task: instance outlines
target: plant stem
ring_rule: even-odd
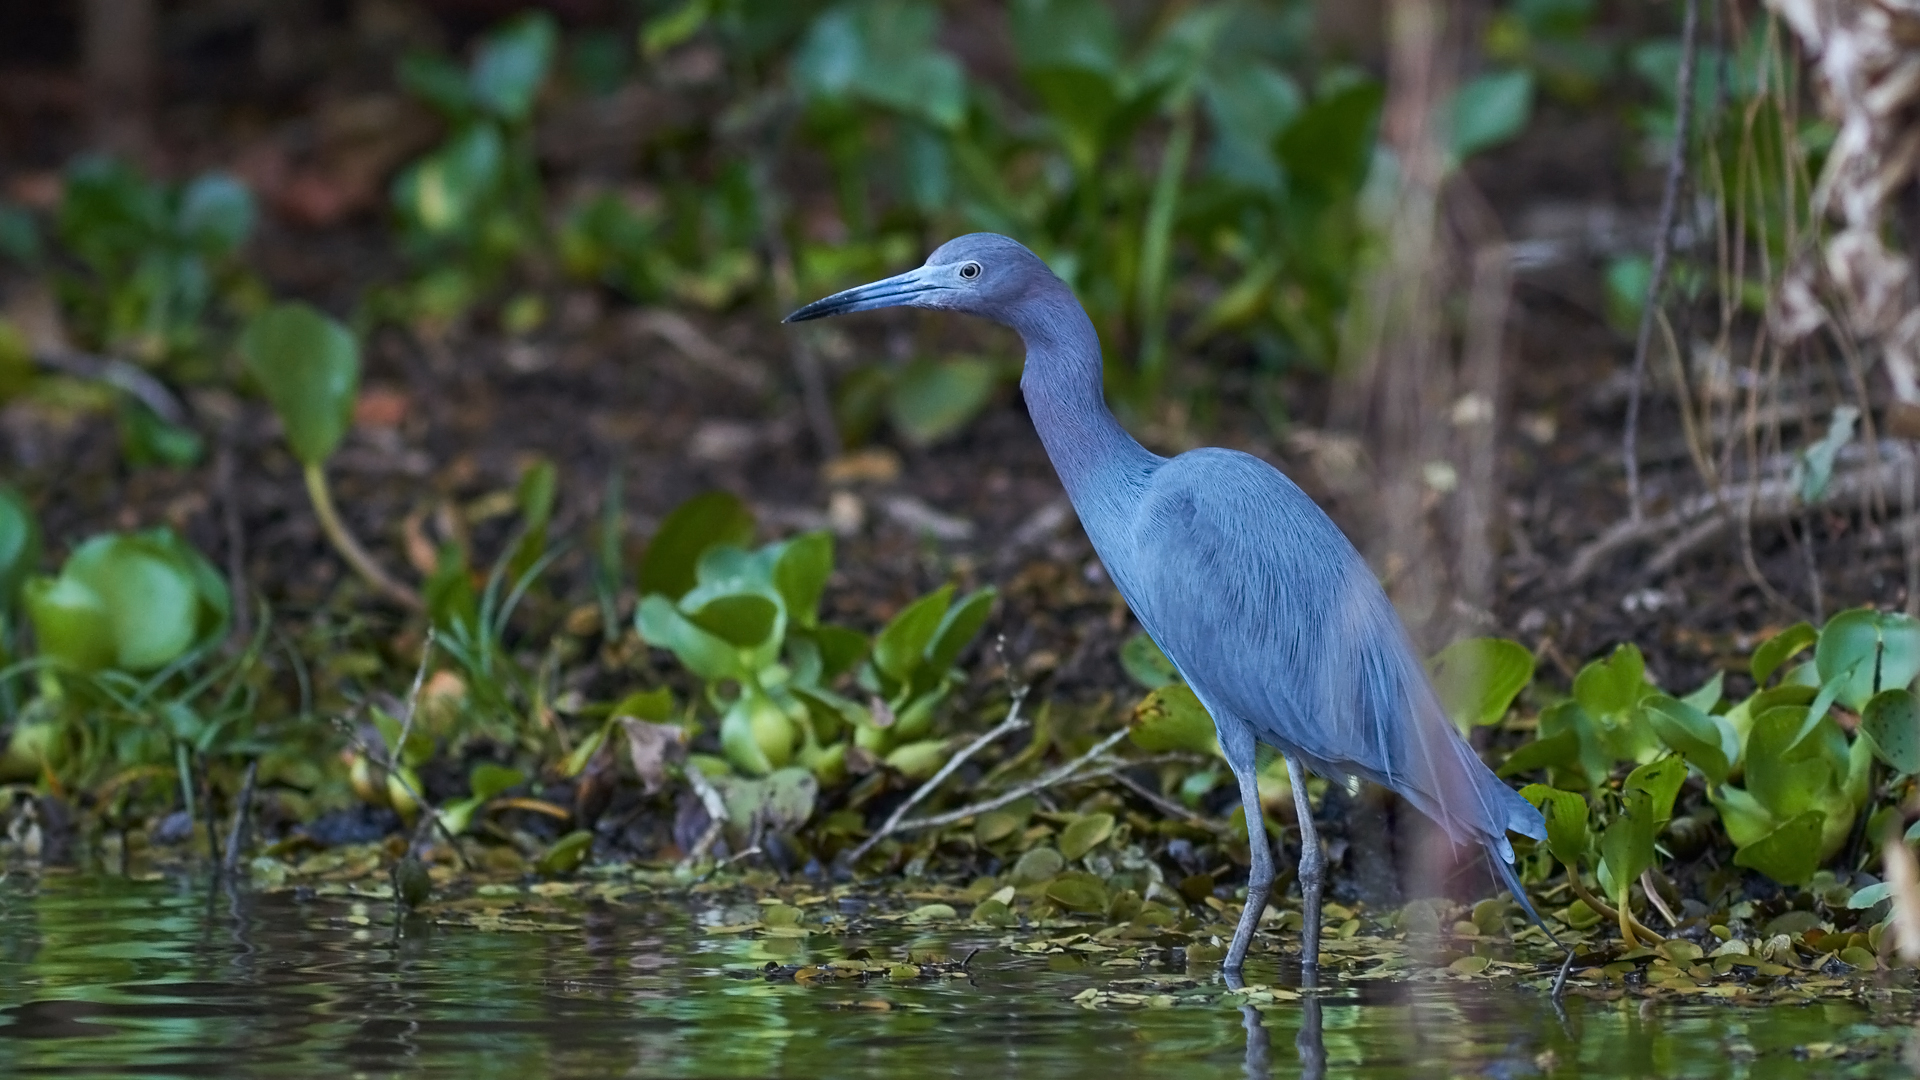
[[[1685,177],[1692,106],[1698,22],[1698,0],[1687,0],[1683,16],[1682,49],[1676,87],[1675,143],[1666,176],[1649,282],[1638,327],[1623,438],[1623,461],[1631,521],[1640,522],[1643,512],[1637,454],[1641,394],[1654,320],[1665,284],[1680,191]]]
[[[1183,180],[1194,139],[1193,109],[1190,103],[1183,105],[1176,117],[1163,156],[1150,201],[1142,247],[1139,300],[1141,328],[1140,370],[1150,392],[1157,390],[1167,362],[1166,326],[1168,302],[1168,279],[1173,230]]]
[[[1577,870],[1569,866],[1567,870],[1569,884],[1576,897],[1604,918],[1618,923],[1630,947],[1637,947],[1636,934],[1657,944],[1665,942],[1665,938],[1639,923],[1624,906],[1618,909],[1595,896],[1580,882]]]
[[[333,546],[355,572],[377,591],[410,611],[424,611],[424,603],[416,591],[391,577],[378,565],[348,530],[334,506],[323,468],[317,464],[306,464],[303,470],[309,497],[323,530]]]

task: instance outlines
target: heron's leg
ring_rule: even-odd
[[[1236,982],[1254,933],[1267,906],[1275,873],[1271,847],[1265,828],[1250,745],[1245,768],[1235,766],[1233,770],[1239,783],[1248,830],[1251,860],[1245,904],[1225,961],[1225,972]],[[1223,746],[1230,740],[1223,739]]]
[[[1307,775],[1304,768],[1290,755],[1286,760],[1301,833],[1301,852],[1298,876],[1303,898],[1302,966],[1304,972],[1313,972],[1318,968],[1325,858],[1318,837],[1307,792]]]

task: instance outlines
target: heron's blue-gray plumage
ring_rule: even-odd
[[[1202,448],[1165,459],[1146,450],[1122,428],[1104,402],[1100,345],[1092,324],[1065,284],[1019,243],[991,234],[971,234],[942,245],[919,269],[815,302],[788,318],[804,319],[883,306],[907,305],[964,311],[1009,325],[1021,334],[1028,350],[1021,386],[1030,414],[1088,536],[1130,608],[1213,716],[1230,764],[1243,781],[1251,776],[1256,738],[1321,776],[1366,778],[1397,791],[1459,842],[1484,845],[1521,902],[1508,831],[1544,838],[1543,817],[1477,759],[1445,714],[1400,621],[1372,573],[1344,534],[1291,480],[1265,461],[1237,451]]]

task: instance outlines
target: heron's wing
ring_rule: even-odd
[[[1539,814],[1481,764],[1445,715],[1399,620],[1365,562],[1326,514],[1278,470],[1248,455],[1221,449],[1182,454],[1158,470],[1134,520],[1127,570],[1120,582],[1142,623],[1204,701],[1251,726],[1260,739],[1303,757],[1311,769],[1369,778],[1396,789],[1457,838],[1499,842],[1509,828],[1532,835],[1543,831]]]

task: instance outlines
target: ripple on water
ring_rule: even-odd
[[[213,892],[190,880],[133,881],[103,876],[13,874],[0,879],[0,1075],[340,1076],[356,1072],[458,1077],[1036,1076],[1109,1080],[1138,1075],[1238,1078],[1270,1061],[1274,1076],[1303,1075],[1300,1045],[1321,1047],[1329,1076],[1831,1077],[1882,1076],[1898,1069],[1909,1034],[1895,1008],[1848,1001],[1757,1009],[1715,1004],[1570,1001],[1564,1023],[1538,994],[1458,985],[1336,984],[1319,995],[1319,1027],[1298,1001],[1249,1016],[1217,997],[1216,973],[1195,969],[1196,986],[1174,1008],[1082,1008],[1073,995],[1140,971],[1065,964],[997,949],[998,932],[934,934],[903,928],[856,939],[762,940],[704,933],[740,914],[668,898],[617,904],[570,931],[491,933],[413,920],[397,939],[381,902]],[[894,985],[885,980],[805,986],[740,975],[758,964],[832,960],[862,946],[886,957],[933,945],[958,956],[980,946],[966,977]]]

